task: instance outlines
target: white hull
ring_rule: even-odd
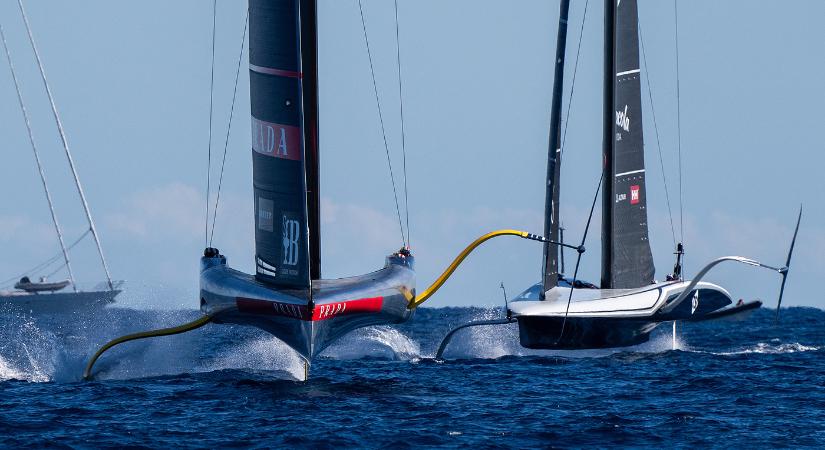
[[[674,310],[678,305],[668,304],[668,300],[672,301],[688,287],[690,281],[660,283],[637,289],[574,289],[568,312],[567,303],[570,292],[569,287],[555,287],[547,292],[544,300],[526,300],[516,299],[509,304],[514,318],[522,316],[565,316],[566,312],[568,317],[597,317],[630,318],[647,317],[657,313],[665,313]],[[730,294],[718,285],[706,282],[699,282],[693,290],[699,291],[698,304],[691,314],[698,312],[702,304],[703,294],[716,293],[730,299]],[[686,300],[693,300],[690,296]]]
[[[0,292],[0,312],[20,311],[35,314],[68,314],[78,312],[84,312],[101,309],[114,302],[115,297],[121,292],[120,290],[104,291],[72,292],[48,293],[40,294],[17,291],[7,292]]]

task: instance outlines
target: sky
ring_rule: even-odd
[[[659,280],[672,270],[674,241],[683,238],[687,250],[685,272],[688,278],[714,257],[740,254],[774,265],[783,265],[799,206],[805,211],[783,304],[825,307],[825,296],[817,285],[825,273],[825,217],[822,192],[825,57],[825,1],[683,0],[678,9],[678,69],[674,2],[640,0],[640,20],[647,64],[643,66],[643,97],[650,237]],[[144,308],[197,308],[198,259],[203,252],[210,96],[212,5],[208,0],[117,2],[103,0],[45,1],[24,3],[114,279],[126,280],[121,305]],[[540,233],[543,229],[544,185],[558,10],[558,1],[398,0],[411,247],[416,259],[419,289],[425,288],[467,244],[483,233],[504,227]],[[360,274],[382,267],[386,255],[402,246],[357,0],[319,0],[322,271],[325,279]],[[567,116],[562,179],[561,215],[568,241],[580,241],[600,171],[602,135],[602,2],[571,1],[564,107]],[[6,60],[0,65],[0,279],[10,278],[59,252]],[[15,1],[0,3],[0,22],[5,30],[66,239],[73,242],[87,227]],[[244,55],[213,242],[236,268],[252,273],[254,258],[248,74]],[[502,304],[501,282],[511,297],[541,278],[541,244],[504,236],[475,251],[427,306]],[[379,95],[404,215],[400,110],[393,2],[362,0]],[[247,2],[220,0],[217,7],[214,88],[213,163],[222,156]],[[737,265],[722,266],[708,276],[739,298],[776,302],[780,277],[768,271]],[[93,285],[104,278],[91,239],[71,251],[76,275],[81,284]],[[579,276],[599,281],[599,206]],[[582,37],[574,88],[570,88],[581,28]],[[678,128],[681,132],[681,196]]]

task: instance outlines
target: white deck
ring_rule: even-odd
[[[622,289],[614,290],[592,289],[575,289],[570,303],[568,315],[582,317],[644,317],[655,313],[664,306],[668,298],[675,294],[680,294],[690,283],[689,281],[660,283],[637,289]],[[567,309],[567,301],[570,294],[570,287],[556,287],[546,292],[546,300],[515,300],[510,303],[510,308],[515,318],[522,316],[564,316]],[[707,289],[719,291],[729,296],[724,289],[712,283],[701,282],[697,284],[696,289]]]

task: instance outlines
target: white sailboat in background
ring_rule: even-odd
[[[2,26],[0,24],[0,35],[32,149],[61,251],[58,255],[18,275],[0,283],[0,307],[3,311],[10,310],[21,310],[36,313],[69,313],[98,308],[114,302],[115,297],[121,292],[122,281],[113,281],[110,274],[95,225],[68,145],[67,140],[43,67],[22,2],[18,0],[18,5],[39,70],[41,77],[61,139],[65,153],[88,224],[88,229],[75,241],[67,247],[55,210],[53,202],[34,137],[28,112],[24,103],[20,86]],[[70,259],[70,250],[90,234],[93,239],[107,280],[88,291],[80,290],[76,282]],[[50,282],[47,278],[61,272],[65,268],[68,279]],[[62,259],[63,263],[55,267]],[[50,272],[46,275],[41,274],[46,271]],[[34,277],[39,281],[31,281]]]

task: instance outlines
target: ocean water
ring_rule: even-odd
[[[303,381],[302,361],[279,341],[254,329],[213,324],[188,334],[130,343],[107,353],[98,364],[96,381],[80,381],[87,357],[104,341],[124,333],[181,323],[197,316],[195,311],[140,311],[113,308],[95,317],[75,317],[57,321],[7,313],[0,318],[0,446],[147,447],[469,447],[577,447],[581,446],[684,447],[784,447],[825,446],[825,311],[796,307],[784,310],[780,327],[773,324],[774,310],[760,310],[745,321],[679,325],[674,349],[670,324],[661,326],[647,345],[613,351],[541,352],[519,348],[515,325],[481,327],[458,333],[441,363],[432,359],[439,341],[451,327],[469,320],[497,318],[501,311],[472,308],[421,308],[412,322],[396,327],[374,327],[350,334],[313,362],[308,381]]]

